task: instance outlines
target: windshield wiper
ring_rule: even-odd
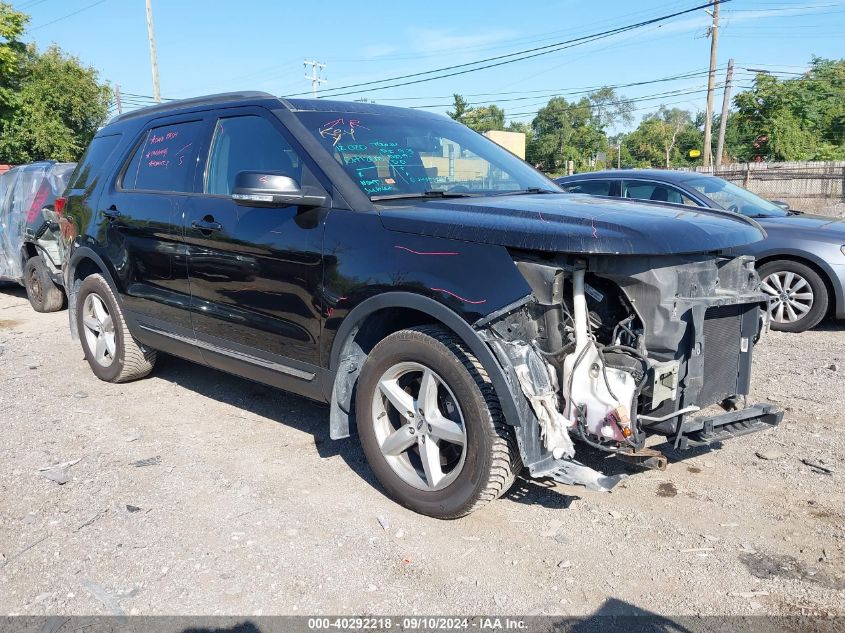
[[[566,192],[539,188],[529,188],[525,189],[515,190],[501,192],[490,195],[497,196],[519,195],[538,194],[558,194]]]
[[[371,196],[370,201],[398,200],[403,199],[434,199],[457,198],[474,197],[478,195],[464,192],[453,192],[433,190],[423,192],[390,194]]]

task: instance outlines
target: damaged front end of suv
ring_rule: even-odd
[[[576,440],[600,450],[625,457],[651,467],[665,468],[665,456],[645,446],[649,435],[666,436],[674,448],[685,449],[776,426],[783,415],[770,404],[747,406],[753,348],[763,326],[767,298],[761,293],[752,258],[723,256],[716,254],[653,256],[594,255],[590,256],[544,255],[516,252],[513,259],[532,290],[532,294],[475,324],[509,375],[511,383],[519,385],[531,411],[524,411],[516,434],[524,463],[535,477],[549,476],[561,482],[581,484],[596,490],[610,490],[620,478],[604,476],[574,460]],[[714,414],[705,411],[713,405],[722,405]]]

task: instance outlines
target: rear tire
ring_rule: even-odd
[[[129,331],[124,317],[110,286],[102,275],[95,274],[86,278],[82,283],[77,294],[76,313],[76,326],[85,356],[94,374],[99,378],[107,382],[121,383],[141,378],[152,372],[156,359],[156,351],[143,349]]]
[[[758,268],[762,290],[773,299],[770,308],[771,328],[775,330],[796,333],[803,332],[816,326],[826,315],[829,304],[828,290],[823,280],[817,272],[805,264],[788,260],[779,260],[766,263]]]
[[[23,279],[28,299],[35,312],[46,313],[58,311],[63,307],[65,298],[63,290],[53,282],[46,264],[40,256],[36,256],[27,260],[24,268]]]
[[[364,452],[375,475],[393,499],[416,512],[442,519],[460,518],[502,495],[509,489],[522,466],[513,431],[505,422],[498,399],[486,373],[478,361],[453,334],[438,326],[422,326],[393,333],[373,348],[362,368],[357,386],[356,417],[359,435]]]

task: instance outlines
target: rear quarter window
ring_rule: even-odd
[[[84,189],[95,184],[97,175],[102,171],[105,164],[109,159],[116,148],[121,137],[120,133],[119,134],[95,137],[91,142],[78,165],[69,179],[68,184],[71,189]]]

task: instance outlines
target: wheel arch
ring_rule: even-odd
[[[78,289],[85,278],[93,274],[101,274],[112,289],[116,300],[120,303],[120,295],[116,282],[115,272],[97,252],[90,248],[82,246],[74,250],[66,266],[64,277],[66,293],[68,300],[69,326],[73,340],[78,341],[79,337],[76,327],[76,297]]]
[[[343,320],[332,343],[329,359],[329,380],[327,386],[331,391],[329,398],[331,409],[331,438],[338,439],[349,436],[354,415],[354,392],[361,366],[369,350],[387,335],[413,325],[436,324],[443,326],[459,338],[479,361],[489,377],[502,408],[506,422],[512,426],[520,426],[520,417],[514,394],[503,369],[487,344],[471,326],[455,312],[431,298],[408,292],[389,292],[372,297],[357,305]]]
[[[819,275],[827,290],[829,298],[827,312],[825,316],[835,313],[841,313],[845,307],[845,297],[841,288],[833,282],[833,273],[827,269],[823,262],[799,253],[784,252],[768,254],[757,259],[755,265],[757,269],[767,264],[777,261],[788,261],[801,264],[807,266]]]

